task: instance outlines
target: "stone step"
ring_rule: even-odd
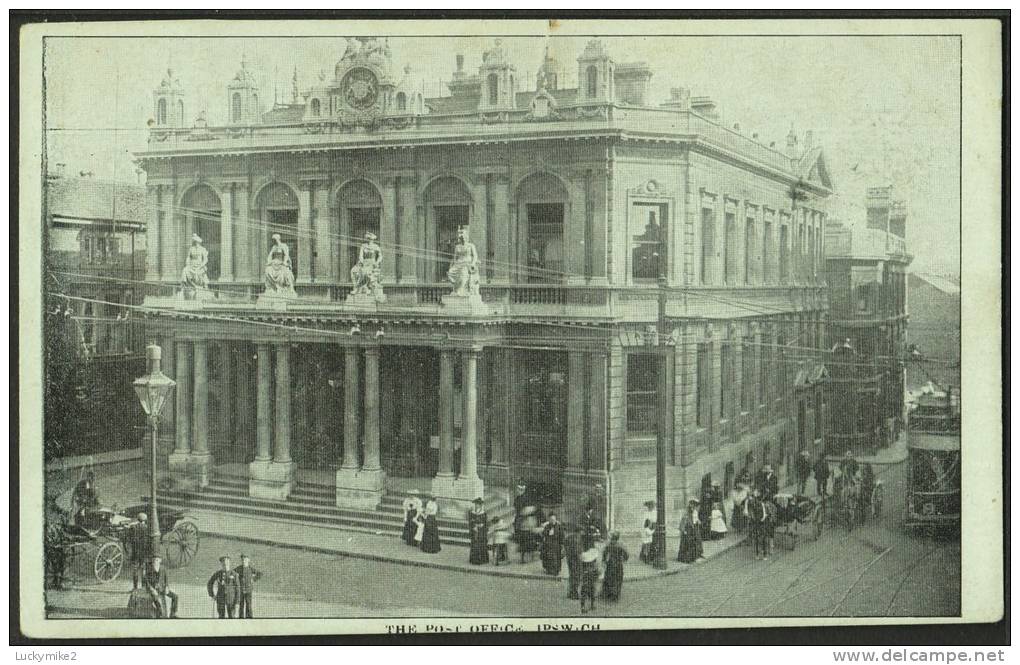
[[[244,501],[228,500],[223,496],[208,496],[204,493],[169,493],[160,495],[160,500],[168,507],[185,511],[189,508],[256,517],[335,528],[342,530],[346,528],[371,533],[381,533],[398,537],[402,534],[403,520],[390,520],[371,513],[363,517],[352,511],[341,510],[325,511],[316,506],[304,507],[298,504],[259,501],[248,498]],[[441,520],[439,531],[441,542],[466,546],[470,542],[466,529],[456,528],[445,528]]]

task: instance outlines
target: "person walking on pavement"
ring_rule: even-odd
[[[503,563],[508,563],[508,544],[511,538],[510,531],[510,527],[502,517],[495,517],[492,522],[492,527],[493,563],[497,566]]]
[[[754,548],[756,560],[768,559],[768,537],[766,525],[768,514],[759,490],[756,488],[746,503],[746,507],[750,536]]]
[[[846,479],[852,479],[856,477],[859,467],[858,463],[851,450],[847,450],[843,459],[840,463],[840,469],[842,476]]]
[[[468,515],[468,525],[470,537],[469,563],[476,565],[486,564],[489,560],[488,547],[488,518],[484,506],[484,501],[480,496],[473,500],[473,506]]]
[[[582,552],[580,536],[577,527],[572,525],[569,529],[564,542],[564,546],[568,570],[568,599],[578,599],[581,570],[581,556]]]
[[[798,484],[797,495],[804,496],[806,491],[807,482],[812,470],[811,467],[809,452],[803,449],[798,456],[795,463],[795,470]]]
[[[237,613],[237,618],[253,618],[253,605],[252,605],[254,585],[261,577],[261,572],[254,568],[251,564],[250,557],[245,554],[241,554],[241,564],[233,571],[237,574],[239,589],[239,605]]]
[[[641,534],[642,534],[642,543],[639,555],[639,560],[644,563],[651,564],[655,563],[654,540],[654,534],[657,524],[657,520],[656,505],[654,501],[647,501],[643,504],[645,509],[644,518]]]
[[[778,477],[774,472],[770,464],[766,464],[763,469],[761,484],[759,488],[761,491],[761,497],[763,501],[773,501],[775,496],[779,492]]]
[[[816,490],[819,497],[823,497],[828,495],[827,487],[829,478],[831,474],[829,466],[824,453],[820,453],[817,460],[814,465],[814,474],[816,485]]]
[[[217,613],[219,618],[233,618],[238,601],[239,591],[239,582],[237,573],[230,568],[230,557],[224,556],[220,558],[221,568],[212,575],[207,584],[207,590],[209,597],[215,600]]]
[[[541,549],[540,553],[544,572],[548,575],[559,576],[561,568],[563,553],[563,531],[562,526],[559,522],[555,513],[550,513],[548,520],[541,526]]]
[[[580,594],[581,612],[585,614],[594,609],[595,591],[596,586],[599,576],[599,568],[598,564],[599,552],[597,548],[593,546],[581,553],[580,570],[581,575],[580,588]],[[586,610],[586,600],[588,601]]]
[[[159,609],[164,617],[177,618],[178,606],[178,595],[168,587],[168,579],[166,569],[162,568],[161,557],[157,555],[151,558],[151,564],[146,567],[142,575],[142,586],[149,594],[153,602]],[[165,604],[168,597],[171,603],[168,612]]]
[[[603,553],[603,561],[605,569],[601,596],[612,603],[619,600],[621,595],[624,576],[624,564],[629,558],[629,553],[620,543],[620,536],[619,532],[612,532],[609,543]]]
[[[133,588],[137,590],[145,567],[151,556],[151,537],[146,513],[138,513],[137,518],[137,523],[131,526],[128,535],[128,540],[130,547],[130,562],[133,567]]]

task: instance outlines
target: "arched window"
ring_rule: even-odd
[[[498,104],[498,92],[499,84],[497,75],[493,73],[488,76],[488,88],[489,104],[494,105]]]
[[[311,115],[318,117],[321,111],[321,104],[319,99],[312,99],[311,104]]]
[[[598,80],[598,73],[597,69],[593,64],[587,68],[586,75],[586,81],[587,95],[589,98],[593,98],[597,96]]]
[[[178,120],[183,126],[184,120],[184,107],[183,100],[178,100]]]
[[[163,125],[167,124],[167,103],[165,98],[159,98],[157,105],[157,124]]]
[[[396,101],[398,111],[406,111],[406,95],[402,92],[398,92],[396,96]]]
[[[238,93],[234,93],[232,97],[232,107],[231,114],[232,122],[240,122],[241,118],[241,95]]]
[[[522,277],[525,281],[537,283],[561,282],[565,271],[564,234],[568,196],[565,188],[560,180],[548,174],[541,173],[529,176],[517,187],[517,201],[521,243],[517,251],[523,255]]]
[[[204,246],[208,252],[207,274],[212,281],[220,278],[220,267],[222,251],[220,239],[220,230],[221,202],[217,192],[205,184],[200,184],[188,190],[182,199],[181,204],[186,225],[184,230],[189,244],[191,234],[197,234],[202,238]]]

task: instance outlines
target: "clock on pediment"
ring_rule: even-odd
[[[341,90],[345,103],[356,111],[363,112],[372,108],[377,102],[379,95],[379,82],[375,73],[366,67],[354,67],[345,74],[341,83]]]

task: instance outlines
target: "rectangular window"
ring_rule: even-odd
[[[735,257],[735,243],[736,239],[735,214],[727,212],[724,216],[725,234],[724,240],[723,255],[724,283],[730,284],[735,277],[736,272],[734,263]]]
[[[526,395],[523,401],[523,428],[526,433],[539,435],[565,434],[567,426],[567,397],[568,361],[566,353],[541,351],[527,351],[521,354],[521,368],[526,388]],[[576,376],[568,380],[580,380]]]
[[[750,284],[752,281],[754,260],[756,253],[755,223],[753,218],[748,217],[745,224],[744,263],[743,269],[744,273],[743,279],[745,284]]]
[[[754,346],[752,337],[745,337],[743,341],[741,369],[741,412],[749,412],[753,409],[755,385],[753,375],[754,367]]]
[[[855,293],[856,312],[864,314],[871,312],[873,295],[873,283],[856,285]]]
[[[547,283],[562,281],[565,267],[564,258],[564,235],[565,211],[563,203],[538,203],[527,205],[528,261],[528,282]],[[468,207],[464,205],[465,224],[469,223],[466,218]],[[445,280],[445,274],[439,281]]]
[[[653,281],[659,279],[664,274],[665,262],[664,240],[665,236],[663,224],[665,220],[660,206],[635,206],[637,224],[633,229],[641,233],[632,236],[631,248],[632,260],[632,278],[636,281]]]
[[[725,419],[730,415],[732,405],[728,399],[734,381],[733,364],[733,352],[732,343],[728,342],[723,342],[720,348],[720,360],[721,367],[719,389],[720,415],[720,420]]]
[[[708,284],[712,277],[712,264],[714,256],[715,214],[713,209],[709,208],[702,208],[701,231],[701,253],[700,280],[702,284]]]
[[[711,421],[711,346],[705,342],[697,345],[696,384],[696,423],[699,428],[709,428]]]
[[[627,359],[627,434],[644,434],[658,432],[657,410],[659,356],[652,354],[630,354]]]

